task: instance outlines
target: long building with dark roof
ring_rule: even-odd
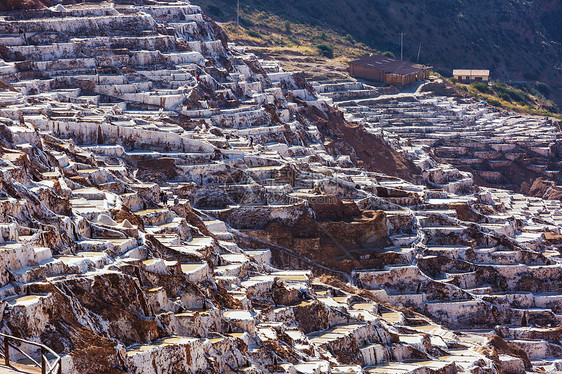
[[[351,62],[350,61],[349,72],[351,76],[364,79],[384,82],[388,84],[397,85],[406,85],[413,82],[429,78],[429,72],[431,67],[392,58],[382,55],[370,55]]]

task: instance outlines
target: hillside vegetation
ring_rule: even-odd
[[[462,93],[468,94],[478,100],[486,101],[488,104],[505,109],[529,114],[550,116],[562,119],[557,106],[545,97],[549,95],[549,87],[542,83],[538,83],[534,85],[528,84],[520,85],[519,88],[508,85],[504,83],[495,82],[488,85],[481,82],[476,82],[469,84],[463,84],[458,82],[453,78],[450,80],[456,87]]]
[[[265,12],[247,14],[242,18],[240,26],[236,28],[235,22],[228,22],[221,24],[230,39],[241,45],[251,46],[253,52],[264,58],[274,59],[282,62],[284,68],[304,71],[308,78],[317,80],[341,78],[346,76],[347,61],[351,60],[376,51],[375,49],[357,41],[350,35],[343,35],[330,29],[325,29],[304,24],[292,23],[273,14]]]
[[[246,44],[276,49],[282,49],[305,55],[320,55],[332,59],[342,58],[346,60],[353,59],[375,51],[375,49],[357,41],[349,34],[343,35],[333,30],[299,23],[293,23],[273,14],[265,12],[249,14],[242,18],[239,30],[233,21],[223,25],[232,40],[242,41]]]
[[[404,58],[416,61],[421,46],[419,62],[432,65],[439,72],[449,76],[453,68],[489,68],[494,79],[518,82],[544,82],[550,86],[550,98],[560,105],[562,101],[562,28],[560,18],[562,11],[562,2],[555,0],[520,1],[516,0],[484,0],[478,1],[444,0],[421,0],[416,2],[400,0],[287,0],[282,2],[271,0],[241,0],[241,24],[247,30],[257,32],[252,36],[267,41],[267,33],[275,33],[283,36],[281,47],[295,48],[300,43],[311,48],[308,52],[319,52],[317,45],[333,46],[334,57],[351,58],[371,48],[400,55],[400,32],[405,32],[404,43]],[[228,0],[195,0],[214,18],[224,22],[234,21],[236,13],[236,2]],[[290,36],[296,41],[294,47],[287,43]],[[301,29],[308,30],[303,38],[298,38]]]

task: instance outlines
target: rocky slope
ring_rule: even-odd
[[[560,370],[562,351],[559,330],[562,312],[559,201],[531,199],[507,190],[476,188],[471,174],[436,160],[429,145],[396,140],[397,129],[411,117],[444,119],[460,127],[479,118],[478,128],[513,120],[510,115],[430,94],[409,98],[356,82],[311,85],[300,74],[286,73],[273,61],[263,61],[226,41],[220,27],[189,2],[148,1],[69,5],[34,11],[2,13],[0,79],[1,188],[0,205],[0,331],[47,345],[61,355],[64,373],[518,373]],[[392,94],[389,103],[370,103],[371,95]],[[370,125],[369,117],[394,126],[393,131]],[[552,136],[550,128],[535,131],[539,141]],[[34,356],[39,352],[25,343],[20,348]],[[428,115],[418,107],[438,107]],[[530,118],[521,125],[541,127]],[[335,100],[343,113],[330,106]]]

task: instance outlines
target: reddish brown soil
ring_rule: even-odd
[[[335,195],[323,195],[321,196],[315,196],[308,199],[309,204],[315,213],[316,220],[337,220],[348,219],[352,217],[356,217],[361,216],[361,212],[354,201],[345,201],[341,200]]]
[[[533,181],[522,183],[521,188],[521,192],[524,194],[550,200],[562,200],[562,188],[558,187],[554,181],[549,180],[545,178],[538,178]]]
[[[141,218],[135,215],[130,212],[129,208],[125,207],[122,208],[124,209],[112,209],[111,212],[113,214],[113,218],[117,223],[121,223],[122,222],[126,219],[132,224],[137,226],[139,229],[143,230],[144,228],[144,223]]]
[[[139,173],[142,173],[144,175],[149,175],[154,174],[157,176],[163,176],[168,179],[172,179],[177,176],[177,170],[174,161],[175,159],[162,157],[162,158],[153,159],[140,161],[136,164],[139,168]]]
[[[317,126],[324,139],[328,151],[333,155],[350,155],[356,163],[370,171],[379,172],[398,177],[411,181],[418,180],[421,171],[415,164],[400,154],[379,137],[366,131],[362,125],[350,123],[344,119],[343,113],[332,108],[324,112],[315,107],[307,106],[299,113],[301,122],[308,121]]]
[[[525,351],[522,349],[506,341],[500,337],[495,335],[488,339],[490,340],[488,342],[495,354],[506,354],[512,356],[518,357],[522,359],[527,369],[533,367]]]
[[[14,92],[18,92],[14,87],[9,84],[4,82],[0,80],[0,90],[8,90]],[[2,3],[0,3],[0,10],[2,6]]]
[[[555,245],[562,244],[562,235],[556,234],[552,232],[546,232],[545,234],[545,238],[548,243],[552,245]]]
[[[293,309],[294,311],[295,320],[298,326],[302,329],[305,334],[315,331],[326,329],[330,326],[329,317],[326,310],[320,302],[316,301],[309,304],[305,304],[298,306]]]
[[[364,211],[361,215],[346,219],[317,221],[308,214],[304,214],[292,224],[278,221],[273,221],[267,224],[263,230],[252,230],[249,234],[267,242],[290,249],[294,252],[326,267],[346,272],[361,268],[371,268],[379,265],[376,254],[378,250],[389,245],[386,226],[386,218],[383,211]],[[322,214],[325,218],[331,215],[324,210]],[[368,255],[371,259],[360,259],[364,255]]]

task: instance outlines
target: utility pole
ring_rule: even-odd
[[[240,0],[237,0],[237,13],[236,26],[236,30],[237,36],[239,33],[239,28],[240,10]]]
[[[403,60],[403,41],[405,33],[403,32],[400,33],[401,41],[401,50],[400,59]]]
[[[419,59],[421,51],[421,43],[420,41],[418,52],[417,58],[417,62],[419,62]]]

